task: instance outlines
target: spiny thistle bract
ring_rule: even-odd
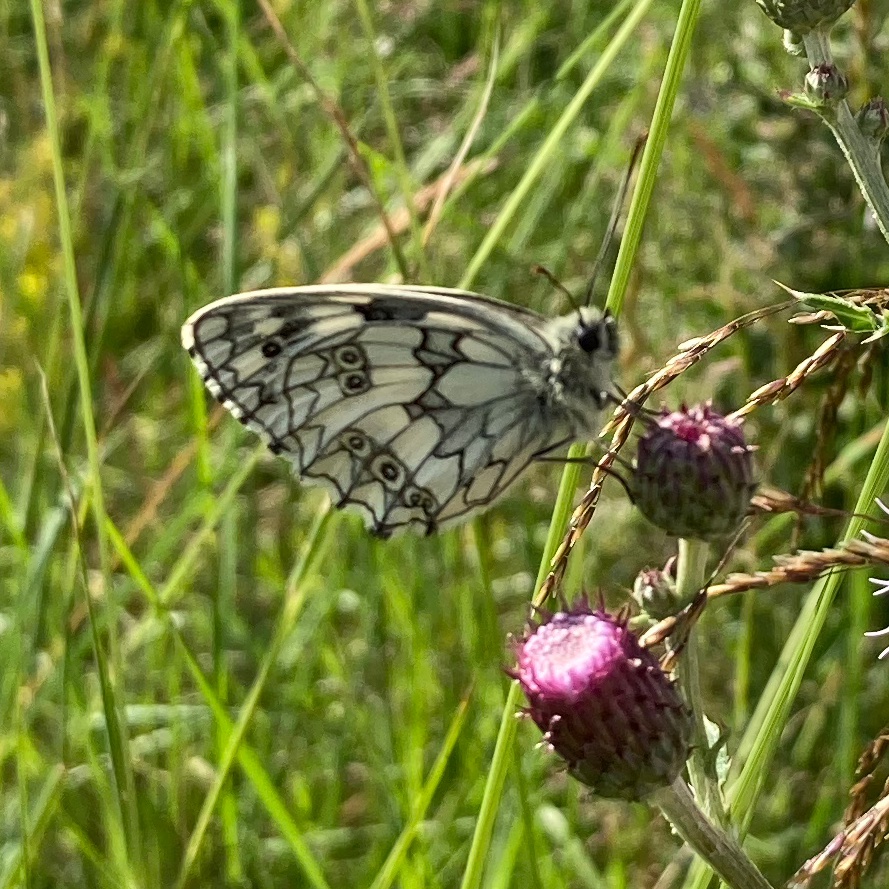
[[[639,440],[636,463],[630,485],[635,504],[648,519],[674,536],[708,540],[719,539],[735,531],[745,514],[755,487],[751,449],[745,441],[740,422],[723,417],[707,403],[670,412],[666,411],[649,422],[645,433]]]
[[[806,33],[817,27],[824,27],[832,25],[852,6],[855,0],[757,0],[758,4],[769,18],[779,26],[798,34]]]
[[[544,734],[545,740],[567,764],[569,773],[603,797],[636,800],[657,789],[669,785],[680,773],[688,756],[693,728],[690,713],[668,676],[662,671],[655,657],[642,647],[624,622],[602,610],[591,610],[585,599],[568,611],[549,616],[516,644],[516,668],[510,674],[519,681],[530,705],[526,711]]]

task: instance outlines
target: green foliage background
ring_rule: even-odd
[[[220,1],[66,3],[44,7],[60,141],[46,130],[32,4],[11,0],[0,7],[0,849],[0,886],[458,886],[461,882],[506,694],[507,635],[523,627],[558,485],[558,466],[543,465],[476,525],[429,539],[371,540],[352,517],[323,517],[323,498],[300,486],[231,419],[213,413],[179,343],[179,325],[193,309],[233,290],[319,281],[332,270],[351,280],[394,280],[397,270],[367,191],[354,174],[342,136],[257,6]],[[805,63],[783,52],[780,34],[751,1],[703,4],[623,313],[620,382],[628,390],[666,360],[681,342],[783,297],[772,278],[809,292],[887,283],[889,253],[829,132],[814,115],[789,110],[775,91],[800,86]],[[380,2],[363,18],[364,2],[275,2],[289,39],[324,91],[339,103],[392,215],[443,175],[472,123],[493,69],[493,89],[462,176],[422,256],[407,231],[401,246],[422,283],[456,285],[585,79],[614,39],[616,23],[598,30],[614,6],[595,2]],[[650,120],[675,25],[678,3],[653,0],[532,184],[471,282],[476,290],[552,314],[565,311],[564,299],[529,268],[544,263],[574,292],[582,292],[634,140]],[[822,634],[750,825],[750,851],[770,877],[780,882],[830,837],[842,813],[857,754],[886,721],[887,679],[862,631],[888,623],[871,601],[866,574],[849,573]],[[644,806],[598,801],[568,780],[522,724],[487,860],[484,886],[642,887],[672,867],[677,886],[687,862],[667,827]],[[727,727],[732,752],[797,616],[805,590],[783,588],[717,603],[700,628],[704,690],[710,717]],[[734,338],[663,395],[667,404],[711,398],[726,411],[813,352],[825,334],[775,317]],[[641,519],[613,483],[571,564],[565,591],[599,590],[614,607],[624,603],[638,569],[662,564],[676,543]],[[819,434],[819,407],[832,379],[827,373],[747,422],[764,482],[799,493]],[[822,502],[850,510],[886,419],[886,366],[878,364],[867,387],[856,377],[835,421]],[[834,53],[851,80],[853,107],[889,85],[887,0],[861,0],[835,31]],[[81,398],[53,171],[54,153],[62,158],[83,322],[90,403]],[[791,520],[759,520],[731,565],[748,570],[793,547]],[[815,549],[837,541],[842,520],[807,519],[798,530],[798,545]],[[100,478],[91,469],[84,416],[96,418]],[[100,492],[107,514],[100,541],[89,505]],[[60,451],[82,530],[73,534]],[[402,166],[385,111],[390,103],[406,161]],[[370,245],[358,262],[343,262],[356,245]],[[239,744],[229,743],[238,714],[244,715]],[[875,867],[869,885],[885,885],[887,870]],[[129,743],[113,740],[117,712]],[[229,781],[213,782],[234,755]],[[429,204],[417,197],[419,226]]]

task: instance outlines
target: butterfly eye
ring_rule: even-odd
[[[585,352],[592,353],[601,349],[602,345],[600,326],[598,322],[588,326],[580,325],[577,331],[577,342],[579,347]]]

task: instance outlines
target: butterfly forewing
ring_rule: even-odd
[[[336,505],[359,511],[373,532],[385,537],[410,527],[428,532],[466,519],[498,498],[532,460],[568,443],[577,431],[544,408],[547,394],[541,373],[557,358],[546,318],[476,294],[448,289],[371,285],[262,290],[221,300],[195,313],[183,327],[182,340],[211,392],[244,424],[261,435],[273,451],[288,458],[304,481],[325,487]]]

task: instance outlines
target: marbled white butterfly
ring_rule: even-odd
[[[224,298],[198,310],[182,327],[182,342],[212,394],[242,423],[260,435],[274,453],[288,457],[304,483],[324,486],[337,506],[359,511],[374,534],[385,538],[408,528],[429,532],[463,521],[494,503],[533,460],[549,456],[577,440],[590,439],[598,430],[600,414],[610,395],[612,363],[618,349],[615,319],[588,307],[551,321],[529,310],[470,292],[434,287],[363,284],[268,289]]]

